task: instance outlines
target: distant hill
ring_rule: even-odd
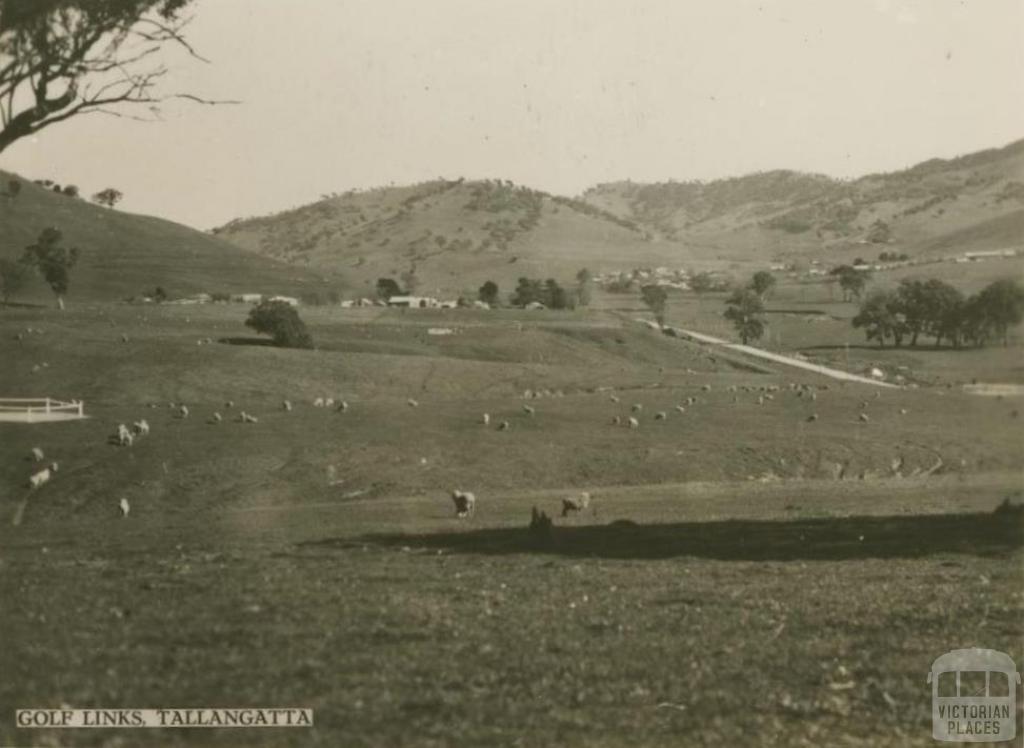
[[[411,278],[416,289],[424,293],[471,291],[490,278],[507,290],[523,275],[570,279],[584,265],[595,272],[648,265],[700,267],[762,265],[777,259],[844,261],[894,250],[920,256],[1007,246],[1024,242],[1024,139],[1007,146],[949,160],[934,159],[905,170],[847,181],[790,171],[774,171],[709,182],[613,183],[592,187],[579,199],[562,197],[501,181],[438,180],[411,186],[387,187],[328,196],[315,203],[264,217],[240,219],[214,230],[216,235],[254,253],[304,267],[339,271],[358,293],[370,294],[378,277]]]
[[[389,187],[329,196],[316,203],[266,217],[237,220],[215,230],[215,234],[251,251],[295,264],[337,270],[368,294],[378,278],[414,274],[416,287],[422,293],[474,291],[486,280],[494,280],[507,292],[520,276],[554,277],[568,282],[584,265],[593,271],[619,269],[624,265],[664,262],[685,263],[690,256],[688,247],[678,241],[657,246],[632,222],[583,201],[557,196],[502,181],[439,180],[408,187]]]
[[[864,252],[863,243],[878,244],[879,250],[932,254],[1023,244],[1024,235],[1021,211],[1024,206],[1024,139],[1006,146],[948,160],[933,159],[902,171],[870,175],[850,181],[788,171],[775,171],[709,182],[676,182],[649,184],[622,182],[599,185],[585,192],[583,199],[634,224],[652,236],[716,247],[724,257],[767,260],[772,257],[798,257],[838,251]]]
[[[200,292],[242,292],[299,294],[341,287],[336,278],[254,255],[214,236],[166,220],[108,209],[81,199],[55,193],[28,180],[0,170],[0,257],[18,259],[26,246],[34,242],[43,228],[54,225],[63,232],[65,246],[80,248],[81,258],[73,273],[68,300],[113,300],[141,294],[159,285],[174,297]],[[50,295],[41,280],[33,280],[23,296],[40,300]],[[17,196],[8,195],[7,184],[14,178],[22,184]]]

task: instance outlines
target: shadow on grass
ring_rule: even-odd
[[[260,346],[267,346],[274,347],[274,341],[268,338],[252,337],[223,337],[218,339],[218,342],[233,345]]]
[[[856,344],[842,345],[836,344],[805,346],[800,347],[800,351],[825,351],[864,350],[890,352],[921,353],[932,352],[975,352],[982,349],[972,346],[963,346],[956,348],[949,346],[937,346],[933,344],[912,346],[906,345],[895,347],[890,344],[882,347],[874,343],[858,343]]]
[[[330,539],[306,542],[302,545],[339,548],[362,544],[395,547],[442,549],[450,552],[495,555],[537,552],[574,557],[596,557],[620,559],[658,559],[686,556],[723,560],[842,560],[876,558],[917,558],[931,555],[956,553],[983,556],[1003,555],[1024,546],[1024,515],[1018,508],[990,513],[809,519],[782,521],[757,521],[743,520],[639,525],[622,519],[607,525],[554,526],[549,536],[532,533],[526,528],[483,529],[431,534],[373,534],[356,539]]]

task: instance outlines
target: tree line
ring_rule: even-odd
[[[993,282],[977,293],[968,296],[948,283],[937,279],[903,279],[895,290],[875,290],[865,299],[852,323],[855,328],[864,330],[868,342],[873,340],[883,347],[889,340],[897,348],[907,341],[911,347],[916,346],[921,336],[932,337],[936,346],[941,346],[944,341],[956,349],[966,344],[981,347],[996,338],[1007,346],[1009,328],[1024,321],[1024,287],[1015,279],[1004,279]]]

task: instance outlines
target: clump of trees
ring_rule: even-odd
[[[593,276],[589,269],[584,267],[577,272],[576,277],[577,285],[575,290],[576,296],[576,301],[578,306],[589,306],[593,293]]]
[[[478,299],[492,307],[498,305],[500,292],[499,287],[495,282],[488,280],[478,290]]]
[[[867,284],[871,277],[870,270],[860,270],[853,266],[843,264],[833,269],[829,274],[836,278],[843,294],[843,300],[848,301],[854,298],[860,299]],[[859,257],[855,264],[863,264]]]
[[[23,264],[36,270],[50,287],[56,297],[59,308],[64,309],[64,297],[68,290],[70,282],[70,271],[77,263],[80,251],[76,248],[67,249],[62,246],[63,238],[62,232],[58,228],[48,227],[42,231],[36,243],[26,247],[21,260]]]
[[[384,278],[379,278],[376,284],[376,291],[378,298],[384,301],[388,301],[393,296],[401,296],[405,294],[397,282],[392,278]]]
[[[245,325],[262,334],[270,335],[275,345],[281,347],[310,349],[314,347],[312,338],[296,309],[285,301],[263,301],[251,309]]]
[[[731,321],[744,344],[760,339],[764,334],[767,324],[764,318],[764,307],[761,297],[751,288],[744,288],[735,290],[726,302],[727,307],[723,317]]]
[[[101,205],[104,205],[109,208],[113,208],[123,197],[123,193],[114,188],[107,188],[96,193],[92,197],[93,201]]]
[[[560,285],[553,277],[543,281],[538,279],[519,277],[515,291],[510,295],[510,303],[514,306],[523,307],[534,302],[538,302],[551,309],[573,309],[576,305],[576,299],[574,294]]]
[[[1015,279],[1005,279],[993,282],[976,294],[967,297],[953,286],[938,279],[903,279],[896,290],[880,290],[873,293],[865,300],[852,322],[855,328],[864,330],[867,340],[874,340],[882,347],[889,341],[899,348],[907,338],[910,346],[916,346],[920,336],[934,337],[936,347],[945,341],[955,348],[967,343],[980,347],[993,339],[999,339],[1007,346],[1009,328],[1024,321],[1024,287]]]
[[[650,309],[659,325],[664,326],[667,303],[667,292],[664,287],[657,285],[646,285],[641,288],[641,296],[646,306]]]
[[[760,299],[764,300],[776,284],[776,279],[769,271],[759,271],[753,275],[749,286],[757,295]]]

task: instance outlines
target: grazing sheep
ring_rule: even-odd
[[[490,421],[490,417],[489,413],[484,412],[482,416],[482,424],[486,426],[487,425],[489,425]]]
[[[628,425],[630,429],[638,429],[640,424],[638,420],[634,417],[630,417],[628,420]]]
[[[870,420],[868,415],[865,413],[860,413],[859,416],[859,420],[866,423]]]
[[[811,392],[810,397],[811,401],[816,401],[817,399],[817,393],[815,392]]]
[[[622,421],[620,416],[617,415],[612,418],[612,424],[615,425],[621,425]]]
[[[867,408],[868,406],[868,402],[865,400],[860,403],[860,407],[862,410]]]
[[[527,415],[532,417],[535,413],[535,409],[528,405],[523,405],[523,412]]]
[[[620,402],[620,398],[614,395],[611,395],[609,399],[610,399],[610,401],[614,403],[618,403]]]
[[[129,339],[127,335],[126,334],[122,334],[121,336],[121,340],[123,343],[127,343]]]
[[[133,423],[133,427],[135,434],[140,436],[144,435],[148,435],[150,432],[150,427],[148,423],[145,419],[143,419]]]
[[[767,401],[773,401],[775,397],[771,394],[765,394],[763,398]]]
[[[31,459],[36,462],[41,462],[45,456],[43,450],[39,447],[33,447],[30,454]]]
[[[347,401],[341,400],[338,404],[336,408],[337,412],[345,412],[349,409],[349,405]]]
[[[510,424],[508,420],[504,420],[499,424],[498,431],[506,431],[510,429]]]
[[[226,409],[230,409],[234,407],[234,401],[230,400],[226,401],[225,406]]]
[[[119,502],[119,508],[122,518],[126,518],[130,511],[130,505],[127,499],[122,497]]]
[[[764,406],[765,399],[763,395],[758,397],[758,405]]]
[[[710,384],[705,384],[701,386],[702,391],[709,392],[711,391],[712,387]]]
[[[457,517],[462,518],[474,514],[476,498],[473,493],[457,489],[451,492],[451,497],[454,503]]]
[[[584,491],[578,495],[562,499],[562,517],[566,517],[571,512],[578,512],[587,509],[590,505],[591,497],[589,493]]]
[[[189,417],[189,410],[186,405],[182,404],[179,409],[179,414],[180,418],[185,419]]]
[[[326,398],[324,403],[324,407],[328,407],[329,408],[334,407],[335,403],[334,399],[332,398]]]
[[[283,410],[287,412],[291,412],[293,408],[291,402],[287,399],[283,401],[282,406]]]
[[[684,406],[680,405],[676,405],[675,408],[680,414],[684,414],[686,412],[686,408]]]
[[[414,408],[419,406],[419,405],[418,401],[412,398],[407,399],[407,403],[409,406]]]
[[[313,402],[313,406],[316,407],[324,407],[324,398],[320,397],[317,397]]]
[[[908,412],[909,411],[905,408],[901,408],[899,411],[900,415],[906,415]]]
[[[211,417],[209,423],[220,423],[222,420],[222,415],[218,412],[214,412]]]
[[[643,407],[643,405],[639,403],[634,403],[631,407],[631,411],[634,413],[638,413],[642,411]]]
[[[58,463],[52,462],[50,466],[31,475],[29,479],[29,487],[33,490],[37,489],[49,481],[54,473],[58,472]]]
[[[664,411],[660,411],[655,414],[655,420],[666,420],[667,418],[667,413]]]
[[[251,423],[253,424],[258,423],[258,419],[256,417],[249,414],[243,410],[240,414],[239,421],[243,423]]]
[[[808,416],[806,420],[809,422],[813,422],[818,420],[818,414],[815,413]]]

